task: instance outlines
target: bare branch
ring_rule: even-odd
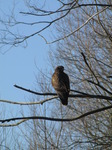
[[[102,89],[107,92],[107,93],[112,95],[112,92],[111,92],[103,87],[102,84],[101,86],[99,82],[98,84],[90,80],[86,80],[89,82],[95,85],[96,85]]]
[[[78,4],[76,7],[77,2],[77,0],[75,1],[73,1],[69,3],[65,3],[67,4],[61,2],[59,3],[62,3],[62,6],[58,8],[58,9],[54,11],[50,11],[38,8],[39,7],[29,5],[30,8],[34,10],[35,10],[36,13],[33,12],[35,11],[31,12],[19,12],[22,14],[28,15],[39,16],[43,16],[41,17],[53,15],[59,13],[70,11],[73,9],[77,8],[77,7],[81,7],[81,5],[79,6]],[[67,9],[66,7],[67,5]]]
[[[92,69],[89,65],[87,61],[86,57],[82,51],[81,55],[82,54],[84,61],[87,66],[95,78],[98,83],[99,83],[99,82],[95,74]]]
[[[26,121],[28,120],[26,119],[24,119],[14,124],[0,124],[0,127],[12,127],[17,126]]]
[[[110,4],[98,4],[94,3],[96,4],[78,4],[79,7],[81,7],[85,6],[83,7],[88,6],[94,6],[107,7],[112,7],[112,5]]]
[[[17,85],[14,85],[14,87],[15,87],[22,90],[29,92],[33,94],[40,95],[45,95],[43,96],[48,95],[58,95],[55,93],[41,93],[33,91],[29,89],[27,89]]]
[[[13,22],[12,19],[9,23],[9,21],[5,22],[2,20],[0,20],[0,22],[4,23],[5,26],[7,31],[6,32],[1,30],[4,33],[8,33],[3,35],[5,36],[0,38],[2,39],[0,39],[2,42],[0,44],[3,45],[7,45],[18,46],[18,45],[23,43],[27,41],[27,39],[28,39],[34,36],[39,34],[48,28],[53,24],[65,17],[70,13],[70,11],[79,7],[94,6],[98,6],[105,7],[102,10],[96,13],[89,18],[86,22],[69,34],[64,36],[64,37],[58,39],[54,41],[49,42],[48,43],[42,35],[39,35],[45,40],[46,44],[51,44],[64,39],[67,38],[79,30],[87,24],[91,19],[105,10],[109,7],[112,7],[112,5],[102,4],[78,4],[78,2],[77,0],[75,1],[69,2],[66,4],[62,3],[60,0],[59,2],[63,5],[56,10],[54,11],[49,11],[40,9],[34,6],[30,6],[29,4],[29,8],[34,10],[30,12],[20,12],[20,13],[28,15],[33,15],[38,17],[41,16],[49,16],[53,14],[53,15],[59,13],[64,14],[59,16],[61,17],[57,17],[57,18],[50,21],[45,21],[33,22],[29,22],[17,21],[13,16]],[[30,25],[41,24],[39,23],[43,24],[47,24],[45,26],[33,33],[28,35],[24,35],[22,36],[14,34],[16,35],[14,35],[10,29],[6,27],[10,27],[19,24]],[[8,37],[8,35],[11,35],[11,38]]]
[[[12,104],[21,105],[29,105],[42,104],[56,98],[58,98],[58,96],[52,96],[54,97],[43,99],[45,100],[41,100],[36,102],[18,102],[6,100],[0,100],[0,102]]]
[[[77,117],[73,118],[59,119],[61,118],[54,118],[41,116],[37,116],[23,117],[10,118],[8,119],[0,120],[1,123],[8,122],[12,121],[21,120],[23,121],[24,119],[24,121],[34,119],[46,120],[51,121],[66,122],[75,121],[88,116],[92,114],[94,114],[102,111],[107,110],[112,108],[112,105],[111,105],[109,106],[108,106],[101,108],[90,111],[83,114]]]
[[[77,4],[77,1],[76,3],[72,2],[71,3],[65,4],[61,7],[54,11],[51,11],[43,10],[33,6],[30,6],[30,8],[33,8],[36,12],[37,13],[31,12],[19,12],[22,14],[28,15],[39,16],[43,16],[41,17],[52,15],[59,13],[66,12],[69,10],[75,9],[81,7],[85,7],[90,6],[88,7],[92,6],[93,8],[93,6],[108,7],[112,7],[112,5],[104,4]],[[74,7],[69,7],[71,8],[67,7],[69,8],[64,8],[65,6],[69,5],[68,6],[74,5]],[[39,14],[40,13],[42,14]]]
[[[108,6],[104,8],[100,11],[91,16],[88,20],[85,20],[87,21],[78,28],[74,30],[74,31],[67,35],[63,37],[58,39],[51,42],[46,42],[49,44],[55,43],[61,40],[65,40],[64,39],[69,37],[73,34],[78,31],[86,25],[91,19],[104,11],[108,8]]]
[[[100,95],[92,95],[88,93],[80,92],[82,91],[70,90],[78,93],[81,93],[79,94],[69,94],[69,97],[80,98],[95,98],[108,100],[112,101],[112,97]],[[58,94],[54,93],[40,93],[33,91],[29,89],[27,89],[17,85],[14,85],[15,87],[28,92],[38,95],[45,95],[43,96],[47,95],[51,95],[54,96],[52,95],[56,96]],[[51,99],[58,98],[56,97],[52,97]]]
[[[46,99],[35,102],[18,102],[7,100],[0,100],[0,102],[12,104],[21,105],[28,105],[43,104],[44,103],[52,100],[58,98],[57,94],[55,93],[41,93],[33,91],[29,89],[27,89],[17,85],[14,85],[15,87],[28,92],[34,94],[43,96],[47,95],[48,96],[52,96],[54,97],[46,98]],[[73,92],[80,93],[78,94],[70,94],[69,97],[76,98],[89,98],[102,99],[103,101],[103,99],[107,100],[112,101],[112,97],[100,95],[92,95],[88,93],[85,93],[80,91],[74,90],[69,90]]]
[[[79,92],[75,90],[70,90],[72,91],[74,91],[81,94],[69,94],[69,97],[76,98],[94,98],[97,99],[95,98],[99,99],[103,99],[112,101],[112,97],[100,95],[92,95],[88,93],[84,93],[80,91]],[[38,95],[45,95],[43,96],[47,95],[47,96],[49,95],[52,96],[50,95],[55,96],[58,94],[54,93],[40,93],[27,89],[17,85],[14,85],[15,87],[28,92]],[[52,99],[56,98],[58,97],[52,97]]]
[[[44,103],[52,100],[58,98],[58,96],[52,96],[54,97],[48,98],[47,98],[44,100],[43,100],[36,102],[18,102],[6,100],[0,100],[0,102],[12,104],[21,105],[30,105],[43,104]],[[97,99],[101,99],[104,100],[102,99],[112,101],[112,97],[99,95],[92,95],[85,93],[85,95],[83,92],[79,92],[79,93],[83,93],[84,95],[80,94],[70,94],[69,97],[74,98],[82,98]],[[51,96],[53,94],[54,95],[54,93],[50,93]],[[57,95],[56,93],[55,95]]]

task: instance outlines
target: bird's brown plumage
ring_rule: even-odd
[[[64,67],[62,66],[58,66],[55,70],[54,74],[52,76],[52,85],[56,91],[58,96],[59,96],[60,99],[63,105],[67,105],[68,103],[68,99],[70,88],[69,78],[67,74],[62,71],[64,71]]]

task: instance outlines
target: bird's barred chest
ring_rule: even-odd
[[[52,85],[55,85],[55,88],[60,87],[60,89],[63,85],[64,80],[65,80],[63,76],[63,74],[59,73],[55,74],[54,73],[52,80]]]

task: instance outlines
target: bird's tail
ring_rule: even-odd
[[[63,105],[68,105],[68,99],[69,93],[67,92],[57,92],[57,94],[59,97]]]

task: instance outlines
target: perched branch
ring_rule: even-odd
[[[74,91],[81,94],[69,94],[69,97],[76,98],[92,98],[103,99],[112,101],[112,97],[100,95],[93,95],[86,93],[84,93],[80,91],[79,92],[74,90],[70,90],[73,91]],[[38,95],[42,95],[45,96],[45,95],[49,96],[47,95],[52,96],[50,95],[55,96],[58,94],[54,93],[40,93],[27,89],[17,85],[14,85],[15,87],[28,92]],[[53,98],[54,100],[54,97]]]
[[[55,93],[41,93],[33,91],[29,89],[27,89],[17,85],[14,85],[14,87],[15,87],[22,90],[32,93],[33,94],[46,96],[44,95],[58,95]]]
[[[88,94],[83,92],[71,89],[70,90],[71,92],[75,92],[83,95],[88,95]]]
[[[102,111],[107,110],[112,108],[112,105],[111,105],[109,106],[108,106],[101,108],[90,111],[83,114],[77,117],[73,118],[59,119],[61,118],[54,118],[41,116],[37,116],[23,117],[10,118],[8,119],[0,120],[1,123],[8,122],[12,121],[21,120],[23,121],[24,119],[24,121],[34,119],[47,120],[51,121],[66,122],[75,121],[88,116],[92,114],[94,114]]]
[[[58,98],[58,96],[54,96],[55,97],[47,98],[44,100],[39,101],[35,102],[18,102],[6,100],[0,100],[0,102],[12,104],[21,105],[31,105],[42,104],[46,102],[50,101],[56,98]],[[96,99],[100,99],[104,100],[102,99],[112,101],[112,97],[99,95],[95,95],[85,94],[84,95],[80,94],[70,94],[69,97],[74,98],[83,98]],[[54,93],[50,93],[51,96],[53,94],[54,95]],[[55,95],[57,95],[56,93]]]
[[[0,102],[12,104],[21,105],[29,105],[42,104],[46,102],[50,101],[56,98],[58,98],[57,94],[55,93],[41,93],[33,91],[29,89],[27,89],[17,85],[14,85],[15,87],[28,92],[34,94],[43,96],[47,95],[45,96],[52,96],[54,97],[46,98],[46,99],[35,102],[18,102],[7,100],[0,100]],[[78,94],[69,94],[69,97],[74,98],[90,98],[101,99],[104,100],[102,99],[112,101],[112,97],[100,95],[93,95],[79,91],[75,90],[69,90],[73,92],[80,93]]]

